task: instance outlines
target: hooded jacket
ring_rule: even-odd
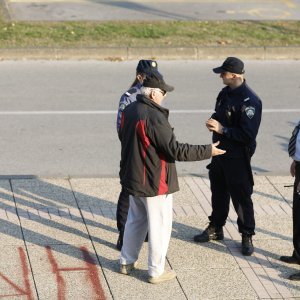
[[[121,185],[133,196],[144,197],[151,197],[159,195],[174,193],[179,190],[179,187],[175,161],[196,161],[211,158],[211,145],[193,145],[177,142],[173,129],[168,121],[169,111],[146,97],[142,95],[138,95],[137,100],[126,108],[123,113],[119,132],[119,136],[121,143],[121,151],[120,174]]]

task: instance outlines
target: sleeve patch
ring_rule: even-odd
[[[252,119],[255,114],[255,107],[250,106],[245,108],[245,112],[248,118],[251,119]]]

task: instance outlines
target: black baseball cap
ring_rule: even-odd
[[[145,87],[156,88],[162,89],[161,90],[166,92],[170,92],[174,90],[174,87],[167,84],[166,83],[164,80],[162,75],[157,71],[153,71],[149,76],[147,76],[143,83],[144,88]]]
[[[152,60],[140,60],[138,63],[137,67],[136,69],[137,73],[147,74],[152,72],[153,71],[157,71],[157,62]]]
[[[239,58],[233,57],[227,57],[225,61],[223,62],[222,66],[218,67],[213,69],[213,72],[218,74],[228,72],[238,74],[242,74],[245,72],[244,69],[244,63]]]

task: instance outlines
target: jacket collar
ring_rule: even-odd
[[[238,87],[234,89],[230,89],[230,87],[228,87],[228,93],[232,95],[240,94],[245,88],[246,86],[246,80],[244,79],[243,83]]]
[[[137,101],[140,102],[141,102],[158,110],[161,112],[168,118],[169,114],[169,110],[156,103],[145,96],[140,94],[138,95],[137,96]]]

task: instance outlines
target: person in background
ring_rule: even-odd
[[[148,231],[148,283],[156,284],[173,279],[177,276],[174,270],[165,272],[165,261],[172,230],[173,198],[172,194],[179,190],[175,161],[196,161],[210,158],[212,156],[224,154],[223,150],[216,148],[218,142],[211,145],[194,145],[179,143],[176,139],[173,129],[168,121],[169,111],[161,105],[165,98],[167,93],[173,91],[173,87],[167,84],[159,73],[154,72],[144,80],[141,95],[137,95],[137,101],[133,103],[124,111],[119,132],[119,137],[121,141],[121,161],[120,176],[122,187],[130,194],[130,201],[128,217],[125,227],[123,245],[120,258],[120,273],[128,275],[137,267],[137,261],[144,240]]]
[[[121,96],[119,103],[117,117],[117,132],[119,132],[121,121],[122,116],[124,109],[136,100],[136,96],[140,93],[140,89],[142,85],[144,79],[146,78],[147,74],[151,74],[153,70],[157,71],[157,62],[152,60],[145,60],[143,59],[138,62],[136,69],[136,75],[135,79],[128,90]],[[129,207],[129,195],[127,191],[122,188],[118,199],[116,214],[117,226],[119,234],[116,246],[118,250],[121,250],[123,243],[123,238],[125,226],[126,221]]]
[[[290,167],[290,172],[293,178],[295,177],[294,183],[293,196],[293,212],[292,216],[293,224],[293,244],[294,248],[293,252],[291,256],[281,256],[280,259],[282,261],[291,264],[300,264],[300,136],[299,132],[300,126],[300,120],[297,125],[293,131],[292,135],[290,139],[288,149],[289,155],[293,160]],[[288,276],[290,280],[300,280],[300,272]]]
[[[213,72],[219,74],[226,87],[222,89],[217,98],[215,108],[215,112],[206,123],[208,130],[213,132],[213,142],[220,141],[220,147],[227,151],[223,156],[213,157],[211,163],[208,167],[212,196],[212,213],[209,217],[209,225],[202,233],[194,236],[194,241],[201,243],[213,240],[223,240],[224,236],[223,231],[223,227],[228,216],[230,205],[230,196],[238,216],[237,223],[239,231],[242,235],[242,254],[248,256],[252,254],[254,250],[252,237],[255,233],[255,224],[253,204],[251,197],[254,183],[250,161],[256,149],[256,139],[261,121],[262,107],[262,103],[260,99],[252,89],[248,86],[244,77],[244,64],[239,58],[233,57],[228,57],[221,66],[213,69]]]

